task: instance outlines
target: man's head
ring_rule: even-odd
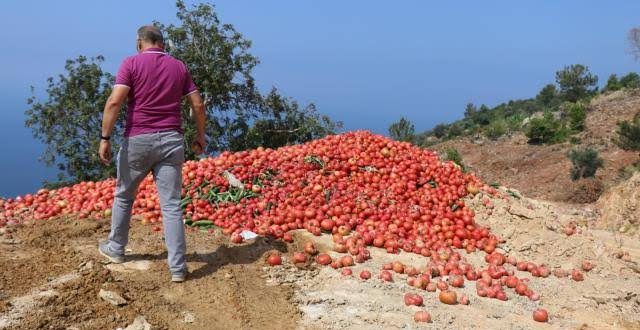
[[[139,28],[137,34],[137,50],[142,51],[148,48],[155,47],[164,48],[164,42],[162,34],[160,30],[156,26],[147,25]]]

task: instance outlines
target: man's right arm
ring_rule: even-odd
[[[203,154],[206,145],[205,132],[205,124],[206,120],[205,109],[203,101],[201,96],[197,90],[187,95],[187,99],[190,104],[193,111],[193,116],[195,121],[197,133],[194,143],[192,146],[193,151],[197,154]]]

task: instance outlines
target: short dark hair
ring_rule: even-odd
[[[154,44],[164,43],[163,37],[162,33],[159,28],[151,25],[147,25],[139,28],[137,33],[140,40]]]

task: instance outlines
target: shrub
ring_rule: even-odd
[[[507,131],[507,125],[505,120],[503,119],[499,119],[492,121],[484,130],[484,135],[488,138],[494,140],[504,135]]]
[[[447,138],[451,139],[462,135],[464,133],[464,129],[461,126],[459,122],[455,122],[449,126],[447,134]]]
[[[603,160],[599,157],[598,153],[595,149],[589,148],[583,149],[574,149],[569,152],[569,157],[572,162],[573,166],[571,170],[571,179],[575,181],[582,178],[587,178],[595,176],[597,169],[603,167]]]
[[[584,104],[579,102],[577,103],[573,103],[568,106],[567,113],[568,117],[569,127],[572,131],[578,131],[578,132],[583,130],[586,117],[586,108]]]
[[[462,157],[458,150],[456,148],[450,147],[445,149],[445,160],[451,161],[456,164],[460,166],[463,171],[466,171],[466,168],[463,162]]]
[[[631,89],[640,87],[640,75],[634,72],[632,72],[620,78],[620,83],[621,87]]]
[[[435,126],[432,131],[434,136],[438,138],[441,138],[447,135],[447,127],[446,125],[441,123]]]
[[[621,148],[625,150],[640,150],[640,113],[637,113],[632,122],[626,121],[618,122],[617,137],[615,140],[616,144]]]
[[[409,142],[413,142],[415,135],[415,131],[413,123],[403,117],[397,122],[392,123],[388,129],[391,138],[397,141]]]
[[[606,91],[616,91],[621,89],[622,87],[619,80],[618,79],[616,74],[611,74],[608,79],[605,88]]]
[[[556,143],[564,141],[567,137],[568,133],[561,121],[555,119],[552,113],[546,111],[542,118],[535,118],[531,120],[525,133],[530,143],[535,144]]]

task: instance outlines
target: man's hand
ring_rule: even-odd
[[[198,155],[202,154],[204,151],[206,146],[205,131],[205,126],[206,118],[204,104],[202,99],[198,91],[188,94],[187,97],[193,111],[193,117],[195,121],[196,125],[196,137],[194,141],[191,146],[194,153]]]
[[[110,141],[106,140],[101,140],[98,152],[100,160],[101,160],[103,164],[107,165],[111,162],[112,158],[112,150],[111,146]]]
[[[195,139],[192,144],[192,148],[193,152],[197,155],[204,153],[204,151],[206,144],[206,140],[204,135],[197,135]]]

